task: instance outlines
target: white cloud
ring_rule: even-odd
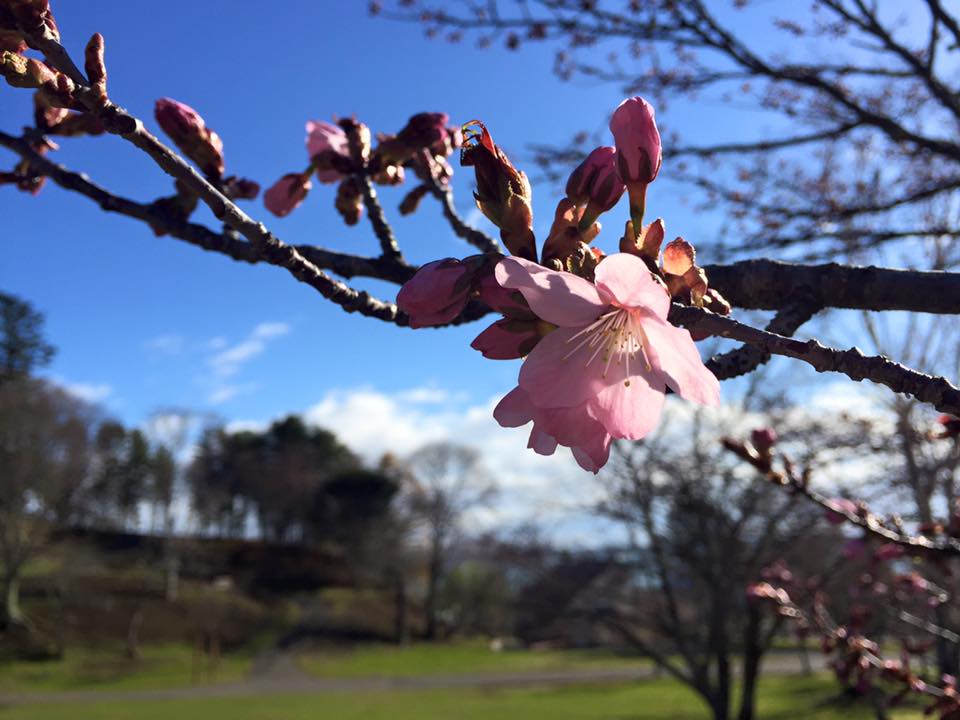
[[[113,388],[109,384],[99,383],[68,382],[59,379],[57,383],[65,390],[72,395],[84,401],[96,404],[104,401],[113,394]]]
[[[156,354],[165,355],[178,355],[183,351],[185,342],[183,336],[176,334],[163,334],[147,340],[143,346],[149,351]]]
[[[434,387],[421,387],[387,394],[369,387],[332,391],[302,414],[306,422],[332,430],[343,442],[369,462],[375,463],[386,451],[404,457],[426,444],[444,441],[470,446],[480,452],[485,466],[500,488],[499,498],[493,506],[475,511],[466,521],[474,530],[518,524],[534,517],[550,526],[561,529],[578,517],[582,522],[585,510],[600,497],[601,487],[595,477],[579,469],[566,448],[560,448],[555,455],[547,457],[537,455],[525,447],[530,428],[502,429],[491,416],[498,397],[487,402],[470,404],[462,395],[452,394]]]
[[[257,325],[252,332],[252,337],[260,339],[268,339],[289,334],[290,328],[288,324],[281,322],[268,322]]]
[[[242,365],[265,351],[269,342],[290,332],[290,327],[286,323],[276,322],[258,324],[245,339],[234,345],[230,346],[225,345],[216,347],[217,351],[209,358],[208,362],[215,375],[221,378],[231,377],[239,371]]]
[[[224,403],[239,395],[249,393],[255,390],[258,386],[254,383],[248,383],[246,384],[224,384],[216,386],[207,396],[207,403],[214,405],[219,405]]]

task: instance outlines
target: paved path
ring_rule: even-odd
[[[624,669],[508,673],[469,673],[412,677],[323,678],[308,675],[302,671],[291,653],[273,653],[257,660],[250,677],[244,681],[213,685],[152,690],[120,691],[93,690],[33,693],[0,694],[0,705],[102,703],[125,701],[143,702],[163,700],[253,696],[290,693],[305,694],[333,692],[378,692],[394,690],[410,690],[573,685],[577,684],[620,683],[650,679],[658,676],[657,670],[648,665]],[[791,674],[801,671],[800,657],[793,654],[769,655],[764,664],[764,672],[768,674]],[[822,669],[824,665],[821,655],[811,653],[811,663],[815,669]]]

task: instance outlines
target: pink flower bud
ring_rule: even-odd
[[[938,423],[942,426],[942,430],[934,436],[939,439],[950,438],[956,438],[960,437],[960,417],[956,417],[951,415],[943,414],[938,419]]]
[[[432,112],[417,113],[410,118],[407,124],[397,135],[397,139],[407,147],[410,155],[417,150],[424,148],[443,150],[448,142],[448,134],[447,125],[450,117],[445,113]]]
[[[878,548],[874,553],[874,559],[881,562],[900,558],[906,553],[903,547],[894,543],[885,543]]]
[[[286,216],[300,205],[311,188],[311,182],[308,176],[298,173],[289,173],[281,178],[263,194],[264,204],[269,211],[280,218]]]
[[[778,439],[777,434],[773,428],[767,427],[754,429],[751,433],[751,442],[755,449],[762,454],[770,452]]]
[[[854,501],[844,498],[833,498],[828,502],[836,510],[829,510],[825,513],[825,517],[828,522],[839,525],[847,521],[843,513],[857,513],[858,505]]]
[[[617,152],[617,165],[620,176],[625,183],[650,184],[656,177],[661,167],[661,139],[656,125],[654,109],[647,101],[640,97],[633,97],[623,101],[614,112],[610,122],[610,129],[614,136]]]
[[[317,178],[322,183],[332,183],[340,181],[344,176],[337,168],[345,162],[349,162],[349,150],[347,136],[343,129],[336,125],[322,121],[307,121],[306,126],[307,133],[306,142],[308,155],[312,162],[317,164]]]
[[[566,188],[566,195],[578,206],[589,203],[593,211],[591,222],[596,216],[613,208],[621,198],[625,190],[625,185],[618,175],[616,167],[616,149],[609,146],[595,148],[588,156],[570,175]]]
[[[402,286],[397,296],[397,305],[409,316],[411,328],[427,327],[448,323],[457,317],[463,310],[470,296],[472,289],[472,272],[468,265],[455,258],[447,258],[426,264],[420,268],[414,276]]]
[[[161,98],[155,104],[155,118],[162,129],[185,155],[196,163],[205,174],[218,178],[222,176],[224,170],[223,143],[217,133],[207,127],[202,117],[190,106],[169,98]]]

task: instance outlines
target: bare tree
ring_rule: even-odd
[[[763,658],[781,624],[776,619],[763,616],[747,600],[744,588],[759,577],[762,569],[780,559],[800,555],[799,564],[824,568],[837,541],[836,534],[817,535],[813,530],[822,514],[739,471],[736,463],[728,461],[715,438],[719,430],[701,419],[678,434],[670,427],[641,443],[620,446],[614,472],[607,476],[609,497],[600,507],[601,513],[622,523],[634,547],[630,557],[641,578],[635,592],[612,598],[595,613],[672,676],[691,687],[706,702],[716,720],[730,718],[733,706],[734,663],[740,657],[742,690],[737,718],[751,720],[755,715],[755,693]],[[799,554],[795,546],[801,538],[805,549]]]
[[[435,639],[439,634],[438,617],[439,590],[447,568],[449,553],[462,528],[463,518],[469,511],[488,504],[496,495],[496,487],[483,469],[479,453],[469,448],[448,443],[435,443],[419,449],[408,460],[410,476],[407,490],[410,506],[425,532],[428,556],[427,587],[425,603],[426,633],[428,638]]]
[[[93,456],[94,408],[53,385],[33,378],[4,383],[0,390],[0,529],[0,550],[3,566],[3,591],[0,621],[4,627],[29,627],[19,603],[19,584],[23,566],[46,541],[50,530],[71,520],[88,477]]]
[[[460,41],[473,36],[482,48],[501,42],[508,50],[522,52],[524,44],[547,44],[555,50],[554,72],[559,78],[608,83],[628,94],[653,96],[661,108],[709,103],[739,131],[734,137],[706,129],[704,137],[675,139],[664,153],[664,172],[687,185],[704,208],[725,207],[734,225],[720,242],[733,251],[788,249],[802,258],[831,257],[838,251],[857,257],[888,243],[921,243],[931,249],[935,268],[957,263],[957,191],[960,186],[960,145],[956,140],[960,104],[955,66],[960,46],[960,22],[954,8],[939,0],[906,3],[859,0],[823,0],[775,7],[746,0],[715,4],[701,0],[471,0],[456,4],[401,0],[382,9],[382,15],[426,24],[428,36]],[[541,167],[556,180],[591,149],[592,132],[583,132],[567,147],[533,146]],[[755,134],[743,136],[747,112]]]

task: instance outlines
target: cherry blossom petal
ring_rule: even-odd
[[[656,427],[661,415],[665,397],[663,381],[651,373],[631,375],[628,385],[624,382],[614,384],[601,391],[590,403],[591,411],[612,437],[633,440],[641,439]]]
[[[497,281],[504,287],[519,290],[527,301],[536,315],[547,322],[563,327],[585,326],[598,317],[605,306],[594,284],[571,273],[550,270],[536,263],[516,257],[508,257],[499,262],[495,271]]]
[[[643,316],[640,322],[649,342],[645,346],[654,369],[662,373],[663,379],[667,385],[685,399],[711,406],[719,405],[720,389],[718,380],[704,365],[699,353],[688,331],[674,326],[664,320],[651,316]]]
[[[530,332],[525,332],[508,329],[511,325],[517,324],[515,320],[503,319],[493,323],[477,336],[471,344],[472,348],[479,351],[487,359],[516,359],[522,357],[520,347],[536,336],[535,326],[530,323]]]
[[[629,253],[618,253],[606,257],[597,267],[595,277],[600,296],[607,302],[625,308],[645,308],[657,316],[665,319],[670,307],[670,297],[665,287],[655,280],[643,260]]]
[[[520,427],[534,419],[534,408],[526,392],[518,386],[512,390],[500,400],[493,413],[494,419],[503,427]]]
[[[611,437],[607,434],[604,438],[599,438],[597,443],[587,446],[580,446],[571,448],[574,458],[583,469],[596,474],[608,462]]]
[[[534,424],[530,434],[527,447],[534,450],[538,454],[548,456],[554,453],[558,444],[555,438],[546,433],[539,425]]]
[[[538,408],[556,408],[576,406],[595,396],[607,386],[623,379],[623,373],[611,372],[608,378],[604,373],[604,361],[598,356],[591,359],[597,349],[586,344],[577,347],[583,338],[574,338],[583,328],[561,328],[549,333],[537,344],[524,361],[519,374],[519,385],[529,394],[531,402]]]

